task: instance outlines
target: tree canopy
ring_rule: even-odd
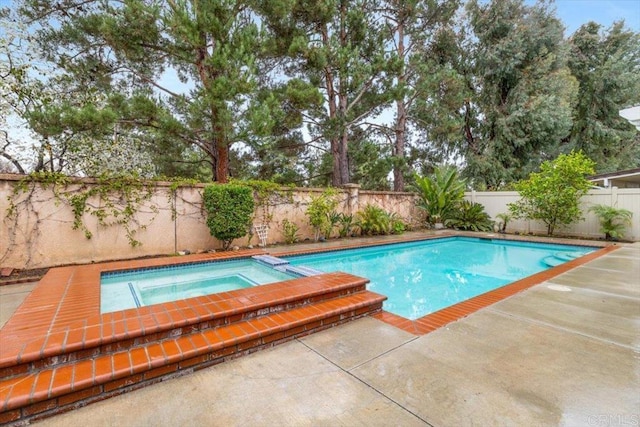
[[[190,177],[225,182],[229,177],[270,180],[301,185],[342,185],[354,181],[369,189],[390,189],[401,191],[419,174],[430,174],[439,164],[455,162],[471,187],[480,189],[505,187],[539,169],[543,162],[576,149],[594,160],[597,173],[640,166],[640,137],[637,130],[617,114],[619,109],[640,104],[640,36],[619,22],[607,29],[589,22],[568,37],[550,2],[526,3],[522,0],[423,0],[286,0],[263,1],[129,0],[123,3],[94,0],[15,0],[11,7],[0,9],[3,31],[0,35],[0,169],[24,173],[39,169],[86,175],[129,173]],[[16,123],[24,123],[29,133],[14,132]]]
[[[570,51],[568,65],[572,74],[579,81],[579,90],[576,107],[573,111],[573,122],[569,142],[571,148],[582,150],[587,156],[596,161],[598,172],[608,172],[630,168],[638,167],[640,158],[640,135],[626,120],[619,116],[618,111],[626,107],[639,104],[640,84],[640,34],[626,30],[621,22],[615,23],[609,30],[604,30],[601,25],[591,22],[582,26],[569,39]]]

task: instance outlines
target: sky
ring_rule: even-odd
[[[625,19],[626,25],[634,31],[640,31],[640,0],[555,0],[558,16],[565,24],[567,28],[567,35],[571,34],[583,24],[592,20],[608,27],[616,20]],[[0,7],[12,6],[12,0],[0,0]],[[524,0],[529,4],[535,3],[535,0]]]
[[[573,34],[581,25],[591,21],[596,22],[608,27],[615,21],[624,19],[627,27],[636,32],[640,32],[640,0],[556,0],[555,4],[557,15],[564,23],[566,27],[566,36]],[[530,4],[535,2],[534,0],[525,1]]]

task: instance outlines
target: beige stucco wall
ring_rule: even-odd
[[[57,202],[51,187],[34,186],[28,198],[24,193],[16,199],[11,195],[23,176],[0,173],[0,266],[22,269],[171,254],[184,250],[194,252],[219,249],[222,244],[210,235],[202,205],[202,195],[205,185],[197,185],[178,188],[173,198],[170,183],[156,183],[151,198],[138,207],[132,227],[135,231],[135,239],[141,242],[140,246],[132,247],[121,225],[101,226],[93,215],[85,214],[83,220],[93,235],[90,240],[86,238],[83,231],[72,229],[74,217],[70,205]],[[305,212],[313,197],[320,195],[325,190],[310,188],[285,189],[269,198],[265,206],[257,206],[253,224],[267,224],[269,228],[267,244],[283,242],[282,222],[285,218],[299,227],[299,240],[312,240],[314,235]],[[633,211],[632,225],[625,236],[628,240],[640,241],[640,189],[613,189],[591,190],[582,200],[585,221],[557,231],[556,233],[594,238],[602,238],[596,216],[587,209],[594,204],[608,204]],[[416,207],[416,195],[412,193],[360,191],[356,185],[338,190],[338,211],[354,215],[369,203],[396,214],[413,227],[422,226],[424,219],[422,211]],[[518,200],[518,192],[468,192],[465,198],[482,203],[493,220],[500,212],[508,212],[508,203]],[[547,232],[544,224],[532,221],[513,221],[509,223],[508,231],[541,234]],[[94,185],[91,179],[81,179],[65,188],[56,187],[55,191],[71,193],[82,186]],[[17,205],[15,218],[6,215],[12,198]],[[249,245],[248,236],[235,241],[234,245],[245,246]],[[101,206],[98,199],[88,200],[91,206]],[[257,245],[259,240],[256,234],[250,244]]]
[[[73,193],[78,188],[94,185],[92,179],[79,179],[67,187],[44,187],[37,184],[28,194],[21,194],[17,199],[11,195],[23,176],[0,173],[0,267],[23,269],[171,254],[184,250],[195,252],[221,248],[221,243],[210,235],[202,205],[202,195],[205,185],[197,185],[178,188],[172,198],[170,183],[156,183],[151,198],[143,202],[136,210],[135,220],[131,224],[135,238],[142,244],[132,248],[122,225],[102,226],[94,216],[87,213],[82,220],[93,235],[87,240],[83,231],[72,229],[74,218],[71,207],[55,198],[54,191]],[[313,239],[313,230],[309,225],[305,212],[312,198],[321,194],[323,189],[296,188],[283,190],[269,198],[265,206],[257,206],[253,224],[267,224],[269,228],[267,244],[283,242],[282,222],[285,218],[299,227],[299,240]],[[414,204],[415,196],[409,193],[371,192],[359,191],[356,185],[338,191],[338,211],[353,214],[367,204],[375,204],[388,211],[395,212],[406,221],[415,225],[420,215]],[[15,217],[6,216],[10,198],[17,205]],[[234,245],[245,246],[249,245],[248,236],[235,241]],[[96,198],[87,201],[90,206],[99,207],[105,204]],[[250,243],[257,245],[259,241],[257,234]],[[115,218],[107,218],[105,222],[113,222]]]

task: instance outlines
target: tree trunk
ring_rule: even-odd
[[[219,183],[227,183],[229,174],[229,148],[227,142],[218,140],[216,147],[217,158],[215,164],[215,181]]]
[[[395,134],[395,144],[393,153],[395,158],[393,174],[394,176],[394,191],[400,192],[404,190],[404,179],[403,172],[404,160],[405,140],[407,115],[404,97],[396,101],[397,111]],[[403,64],[398,77],[398,86],[401,87],[406,83],[406,75],[404,71],[405,57],[404,34],[404,23],[401,17],[398,22],[397,32],[398,36],[398,48],[397,46],[398,55],[401,59]]]
[[[343,131],[340,143],[340,156],[339,160],[340,164],[340,180],[339,187],[349,183],[350,179],[348,157],[348,133],[346,127]]]
[[[341,187],[341,164],[340,160],[341,156],[340,151],[341,139],[337,137],[333,137],[331,140],[331,149],[333,169],[332,170],[332,185],[335,187]]]
[[[464,105],[465,103],[465,110],[464,129],[465,137],[467,144],[471,151],[475,154],[480,154],[480,151],[476,145],[471,128],[471,121],[472,113],[470,104],[469,100],[465,100]]]
[[[406,126],[406,109],[403,101],[397,101],[397,115],[395,134],[396,138],[394,150],[394,155],[396,159],[394,166],[394,191],[399,192],[404,191],[404,177],[403,173],[405,144]]]
[[[330,122],[337,117],[337,107],[336,102],[337,92],[334,85],[334,76],[330,64],[327,64],[324,69],[324,77],[326,85],[327,95],[327,100],[329,111],[328,117]],[[330,139],[330,146],[332,158],[332,184],[335,188],[340,186],[341,173],[340,168],[340,139],[332,132]],[[330,43],[328,29],[326,25],[321,29],[321,34],[324,46],[328,49],[330,48]]]
[[[348,104],[347,93],[347,85],[344,73],[338,73],[338,90],[337,94],[338,100],[338,110],[337,114],[340,118],[340,137],[338,141],[338,148],[337,169],[336,166],[336,160],[334,157],[334,173],[338,171],[338,180],[334,180],[334,186],[343,186],[349,182],[348,157],[348,127],[346,121],[347,108]],[[346,1],[340,1],[340,47],[347,47],[346,21],[347,17]]]

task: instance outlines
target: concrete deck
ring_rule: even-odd
[[[37,282],[29,282],[20,284],[0,286],[0,329],[9,320],[15,311],[34,288],[37,284]]]
[[[45,420],[37,425],[48,426],[93,425],[97,426],[252,425],[408,425],[459,426],[486,425],[523,425],[604,426],[640,424],[640,243],[612,252],[420,338],[370,317],[273,348],[97,403]]]

